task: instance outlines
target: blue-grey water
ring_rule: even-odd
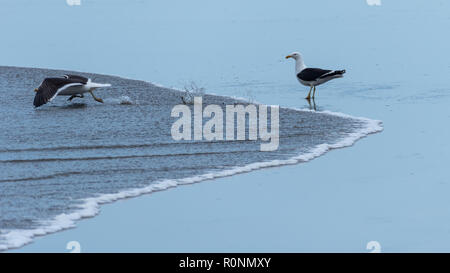
[[[295,80],[293,63],[283,57],[293,51],[301,51],[309,67],[342,68],[347,70],[345,77],[321,86],[316,100],[318,109],[334,111],[383,120],[384,132],[360,142],[355,147],[334,152],[309,163],[235,176],[190,188],[115,205],[103,211],[103,216],[74,230],[48,237],[18,251],[63,251],[68,240],[83,240],[83,251],[225,251],[366,252],[366,242],[373,240],[380,241],[383,251],[449,251],[450,237],[448,160],[450,152],[448,123],[450,119],[449,53],[450,2],[445,0],[380,0],[381,6],[369,6],[366,0],[337,1],[333,0],[228,1],[182,0],[158,1],[134,0],[81,0],[81,6],[68,6],[65,0],[4,0],[0,9],[0,21],[4,38],[0,44],[1,64],[13,66],[59,68],[125,76],[181,88],[192,80],[211,93],[251,98],[264,103],[298,108],[309,107],[303,98],[308,91]],[[121,93],[109,98],[117,99],[131,94]],[[107,90],[98,92],[99,97],[107,98]],[[190,200],[179,205],[180,196]],[[27,89],[28,108],[32,100]],[[96,105],[91,99],[85,99],[86,103]],[[251,194],[255,188],[260,189],[259,194]]]
[[[34,94],[33,89],[46,77],[63,75],[69,71],[62,71],[30,68],[0,67],[0,112],[1,116],[0,153],[0,248],[18,247],[23,243],[17,236],[39,228],[52,229],[51,225],[61,226],[56,216],[76,212],[87,199],[106,194],[116,194],[126,190],[142,188],[163,181],[172,181],[220,172],[236,173],[236,168],[255,163],[289,159],[307,153],[324,144],[337,144],[355,134],[365,135],[369,121],[311,111],[302,111],[284,108],[280,108],[280,144],[277,150],[270,152],[260,152],[261,141],[174,141],[171,136],[171,127],[176,118],[170,116],[172,108],[182,102],[181,97],[187,95],[180,91],[159,87],[146,82],[102,75],[81,73],[97,82],[113,84],[111,88],[96,91],[97,95],[105,100],[104,104],[97,103],[89,96],[68,102],[66,97],[58,97],[48,104],[36,109],[32,105]],[[202,94],[204,105],[217,104],[225,110],[225,105],[243,103],[231,98]],[[271,165],[287,164],[282,161]]]

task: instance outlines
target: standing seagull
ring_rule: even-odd
[[[51,101],[57,96],[70,96],[69,101],[76,97],[82,98],[85,96],[82,94],[89,92],[96,101],[103,103],[102,99],[95,97],[93,92],[96,88],[107,87],[111,86],[110,84],[106,84],[94,83],[88,78],[76,75],[71,75],[67,74],[60,78],[45,78],[39,87],[34,90],[36,93],[34,100],[34,106],[38,107]]]
[[[317,86],[335,78],[341,78],[346,71],[344,70],[327,70],[316,68],[307,68],[303,61],[301,54],[297,52],[295,52],[285,57],[286,59],[291,58],[295,59],[296,63],[296,76],[299,82],[304,85],[311,87],[307,97],[308,101],[311,97],[311,92],[313,88],[314,90],[312,98],[314,99],[315,95],[316,87]]]

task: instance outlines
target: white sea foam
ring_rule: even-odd
[[[365,125],[356,132],[351,133],[337,142],[332,144],[323,143],[318,145],[307,152],[298,155],[285,160],[277,160],[253,163],[223,171],[207,173],[202,175],[179,179],[167,180],[162,180],[145,187],[126,190],[115,194],[104,194],[97,197],[83,199],[82,205],[78,206],[76,211],[68,214],[64,213],[57,216],[53,219],[48,221],[42,222],[41,227],[30,230],[20,230],[2,231],[0,238],[0,251],[20,247],[31,242],[35,236],[41,236],[74,227],[77,220],[97,215],[100,210],[100,205],[113,202],[120,199],[129,198],[164,190],[181,185],[191,184],[199,182],[233,175],[248,172],[259,169],[284,165],[290,165],[309,161],[323,154],[332,149],[347,147],[352,145],[358,140],[370,134],[382,131],[383,129],[381,121],[360,117],[354,117],[346,114],[328,111],[313,111],[314,112],[337,116],[362,121]],[[308,109],[301,109],[289,108],[293,110],[308,112],[312,111]],[[248,102],[243,98],[233,98],[244,102]]]

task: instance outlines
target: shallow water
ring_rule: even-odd
[[[214,185],[211,191],[228,191],[230,201],[221,207],[209,199],[208,208],[192,205],[177,213],[173,195],[168,194],[165,209],[159,218],[154,212],[142,217],[139,205],[162,204],[146,202],[154,197],[135,200],[136,207],[114,205],[110,212],[111,218],[131,215],[145,219],[141,232],[121,233],[129,228],[118,223],[116,219],[92,221],[95,225],[47,237],[18,251],[61,251],[66,242],[75,238],[85,238],[91,250],[102,251],[181,251],[281,251],[346,251],[350,252],[365,251],[367,241],[379,240],[383,251],[449,251],[449,187],[448,178],[450,99],[448,77],[450,70],[448,51],[450,45],[447,33],[450,26],[450,1],[381,0],[381,6],[369,6],[366,0],[338,1],[329,0],[309,1],[205,1],[81,0],[81,6],[68,6],[64,0],[12,0],[2,3],[0,20],[5,38],[0,45],[3,65],[56,68],[112,74],[159,83],[165,86],[182,87],[193,80],[208,92],[248,98],[265,103],[298,108],[308,106],[303,98],[308,91],[295,80],[293,62],[284,59],[285,55],[297,50],[303,53],[307,66],[347,69],[346,77],[320,86],[317,101],[317,109],[334,111],[383,120],[385,131],[360,143],[355,147],[329,154],[311,163],[277,169],[270,169],[220,180],[238,182],[221,187]],[[197,213],[195,233],[192,229],[181,231],[178,227],[185,211]],[[261,180],[278,187],[264,187],[264,196],[277,196],[275,203],[265,204],[268,199],[249,194]],[[261,212],[275,208],[275,220],[262,216],[245,214],[249,201],[255,204],[254,211]],[[240,211],[248,226],[229,219]],[[192,189],[192,196],[201,195],[206,184]],[[102,241],[91,231],[110,232]],[[105,90],[97,95],[116,101],[123,93],[108,98]],[[238,199],[234,193],[244,184],[248,186]],[[25,95],[29,101],[23,109],[31,110],[30,89]],[[202,224],[211,219],[220,219],[219,225]],[[54,31],[65,34],[69,28],[71,35],[49,35]],[[121,245],[109,239],[121,237]],[[254,227],[261,229],[256,237]]]
[[[171,109],[181,101],[182,92],[156,86],[146,82],[96,74],[83,74],[98,82],[112,83],[112,88],[96,91],[97,95],[106,99],[104,104],[99,104],[89,97],[68,102],[65,97],[58,97],[48,104],[36,109],[32,108],[33,90],[45,77],[62,75],[68,71],[9,67],[0,67],[1,113],[0,170],[0,228],[4,237],[0,240],[0,249],[19,245],[25,242],[16,237],[33,229],[62,227],[55,216],[77,212],[87,199],[107,194],[117,194],[126,190],[143,188],[156,183],[199,177],[206,174],[223,173],[230,175],[237,172],[237,168],[257,163],[264,163],[251,168],[265,167],[264,162],[271,162],[268,166],[290,164],[309,159],[292,157],[309,154],[322,145],[336,145],[352,135],[365,134],[370,122],[366,120],[310,111],[302,111],[284,108],[280,108],[280,147],[274,152],[260,152],[260,141],[174,141],[170,133],[172,124],[177,119],[170,116]],[[203,104],[214,104],[221,105],[239,103],[235,99],[203,94]],[[15,98],[11,104],[11,97]]]

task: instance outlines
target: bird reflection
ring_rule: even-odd
[[[312,110],[316,111],[317,110],[316,107],[315,99],[313,98],[309,98],[305,99],[307,100],[309,105],[309,109]]]

